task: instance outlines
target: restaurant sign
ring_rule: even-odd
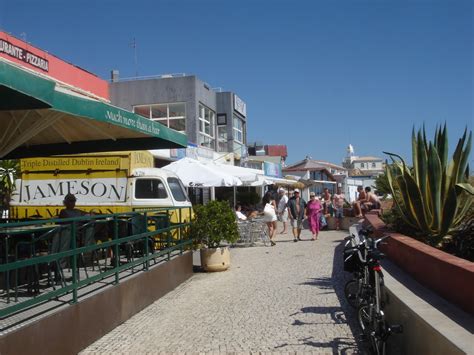
[[[264,162],[264,174],[267,176],[271,177],[280,178],[282,177],[282,173],[281,164],[274,163],[270,162]]]
[[[49,61],[36,55],[33,53],[25,49],[15,45],[10,42],[0,38],[0,53],[4,53],[12,57],[22,61],[46,72],[49,72]]]
[[[144,118],[138,115],[132,114],[134,116],[127,117],[126,112],[118,110],[115,112],[107,110],[105,114],[105,118],[106,120],[116,124],[121,124],[129,128],[136,129],[144,133],[159,136],[160,132],[159,124],[152,121]]]
[[[246,103],[236,95],[234,93],[234,110],[241,114],[241,115],[245,117],[247,116],[246,111]]]

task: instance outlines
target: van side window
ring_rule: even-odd
[[[171,192],[173,196],[176,201],[181,202],[188,201],[188,198],[186,193],[184,187],[179,179],[172,177],[174,178],[169,178],[167,179]]]
[[[135,198],[140,199],[164,199],[168,197],[165,187],[162,181],[158,179],[154,178],[155,179],[137,179],[135,186]]]

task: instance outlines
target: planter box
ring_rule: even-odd
[[[381,247],[382,251],[386,254],[388,258],[423,285],[429,288],[450,302],[458,306],[474,316],[474,263],[454,256],[425,244],[407,236],[394,232],[390,232],[387,244]],[[377,215],[365,215],[365,223],[370,224],[377,233],[379,235],[387,231],[384,223]]]
[[[341,229],[344,230],[348,230],[351,225],[359,223],[361,219],[360,218],[352,217],[343,217],[342,221],[341,222]],[[335,230],[336,226],[336,218],[334,217],[328,216],[330,217],[326,217],[326,218],[328,225],[328,229],[331,230]]]

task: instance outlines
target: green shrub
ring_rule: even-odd
[[[229,206],[227,201],[212,201],[207,204],[194,206],[194,217],[191,229],[191,235],[195,242],[200,245],[204,245],[210,248],[218,248],[224,240],[230,243],[235,243],[239,237],[236,217],[234,212]]]

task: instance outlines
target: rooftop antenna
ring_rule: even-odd
[[[132,47],[134,51],[134,59],[135,73],[135,77],[138,77],[138,64],[137,47],[137,43],[135,38],[133,38],[132,42],[129,43],[130,47]]]

